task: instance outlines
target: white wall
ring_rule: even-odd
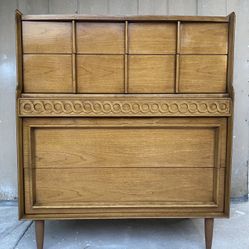
[[[235,99],[235,115],[234,138],[233,165],[232,190],[232,197],[239,197],[248,196],[248,181],[247,177],[248,171],[249,141],[249,34],[249,0],[1,0],[0,3],[0,199],[12,199],[16,197],[17,193],[16,158],[15,121],[15,63],[14,12],[16,8],[20,9],[24,14],[68,14],[73,13],[111,15],[125,15],[148,14],[173,15],[226,15],[235,10],[237,17],[235,51],[235,72],[234,77]]]

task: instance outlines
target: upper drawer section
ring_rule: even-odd
[[[72,26],[71,22],[42,22],[28,21],[23,23],[23,52],[26,53],[72,53]]]
[[[101,94],[184,94],[223,94],[229,92],[229,87],[232,77],[233,25],[234,21],[229,17],[225,18],[197,17],[112,17],[99,17],[75,16],[64,18],[54,16],[49,19],[27,19],[23,18],[19,43],[22,47],[20,55],[22,91],[26,93],[60,93]]]

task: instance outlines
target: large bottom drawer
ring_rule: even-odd
[[[71,214],[82,214],[90,218],[96,215],[107,217],[153,217],[159,216],[156,212],[162,216],[177,216],[185,212],[194,215],[202,213],[222,213],[224,208],[225,190],[226,119],[220,118],[97,118],[25,118],[23,122],[24,180],[25,214],[30,215],[53,214],[61,214],[63,218]]]

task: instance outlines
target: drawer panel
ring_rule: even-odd
[[[180,61],[179,92],[182,93],[226,93],[227,63],[227,55],[180,55]]]
[[[104,22],[106,23],[96,22],[78,22],[76,25],[76,35],[77,53],[96,54],[94,53],[101,54],[124,54],[125,40],[124,36],[125,34],[125,23]]]
[[[196,23],[192,22],[190,23],[186,22],[181,24],[181,35],[180,48],[180,52],[184,54],[227,54],[228,50],[228,23]]]
[[[124,93],[124,55],[77,55],[77,92],[80,93]]]
[[[128,59],[128,92],[131,93],[174,93],[175,73],[175,56],[171,55],[130,55]]]
[[[193,213],[207,210],[222,212],[224,199],[226,118],[83,118],[23,118],[24,158],[25,205],[27,214],[82,212],[91,208],[106,208],[105,213],[110,208],[119,210],[123,208],[127,212],[133,208],[138,210],[148,208],[152,210],[159,208],[180,214],[179,210],[186,208]]]
[[[71,55],[24,55],[24,92],[29,93],[73,93],[72,72],[72,59]]]
[[[225,167],[226,119],[178,119],[171,118],[169,119],[121,119],[117,118],[108,120],[95,118],[91,119],[78,119],[74,118],[69,124],[63,120],[57,118],[54,124],[49,123],[49,119],[33,120],[28,118],[25,123],[24,133],[25,141],[25,160],[24,167],[41,168],[60,168],[99,167],[178,167],[184,168],[193,167],[203,168],[201,167]],[[30,157],[33,162],[28,162]]]
[[[132,54],[174,54],[176,51],[176,23],[130,23],[128,27],[129,45],[129,53]]]
[[[217,207],[219,200],[219,182],[224,185],[224,174],[216,175],[216,169],[208,168],[190,168],[186,169],[172,168],[75,168],[73,169],[65,168],[63,169],[25,169],[26,191],[26,196],[30,196],[30,186],[32,186],[32,206],[37,207],[64,208],[69,206],[76,207],[129,206],[161,206],[174,205],[176,206]],[[28,207],[31,204],[27,203]]]
[[[23,37],[23,52],[26,53],[72,53],[72,26],[71,22],[55,22],[33,21],[26,21],[22,23]]]

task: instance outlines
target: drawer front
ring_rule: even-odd
[[[180,53],[185,54],[227,54],[228,50],[228,23],[210,23],[206,22],[202,23],[186,22],[181,25]]]
[[[124,55],[77,55],[77,69],[78,75],[77,92],[80,93],[124,93]]]
[[[24,149],[25,206],[27,214],[38,213],[67,213],[72,207],[75,212],[82,212],[90,207],[97,209],[105,208],[116,209],[123,208],[131,210],[144,208],[155,209],[162,208],[169,211],[177,213],[183,208],[198,212],[206,210],[221,212],[223,208],[224,192],[226,141],[226,118],[220,118],[115,118],[73,118],[69,119],[65,118],[25,118],[23,127]]]
[[[84,54],[123,54],[125,45],[125,24],[122,22],[76,22],[76,39],[77,53]]]
[[[199,55],[180,55],[180,63],[179,78],[180,76],[179,85],[179,91],[182,93],[207,93],[211,91],[214,93],[221,93],[226,91],[227,66],[227,55],[205,55],[207,56]]]
[[[72,53],[72,26],[71,22],[53,22],[39,21],[41,22],[33,21],[25,21],[22,25],[23,32],[22,37],[23,35],[23,52],[26,53]]]
[[[129,41],[129,54],[172,54],[176,53],[176,33],[177,27],[176,23],[146,23],[140,22],[142,23],[130,23],[128,31]]]
[[[104,168],[84,168],[40,169],[42,168],[30,170],[25,168],[25,178],[33,177],[35,189],[34,196],[35,201],[34,206],[39,207],[50,207],[54,208],[58,207],[63,208],[71,206],[78,207],[94,207],[111,206],[138,207],[147,206],[152,207],[159,206],[166,207],[170,205],[181,207],[182,206],[204,206],[217,207],[215,192],[215,184],[217,171],[212,168],[185,168],[187,169],[175,168],[114,168],[110,167]],[[224,182],[224,174],[222,174],[219,179]]]
[[[73,91],[72,61],[71,55],[46,55],[42,54],[38,55],[34,54],[32,55],[24,55],[23,61],[24,73],[24,91],[28,93],[72,93]]]
[[[175,56],[171,55],[130,55],[128,59],[129,82],[128,87],[128,92],[131,93],[173,93],[174,91],[175,76],[174,72],[175,68]]]

